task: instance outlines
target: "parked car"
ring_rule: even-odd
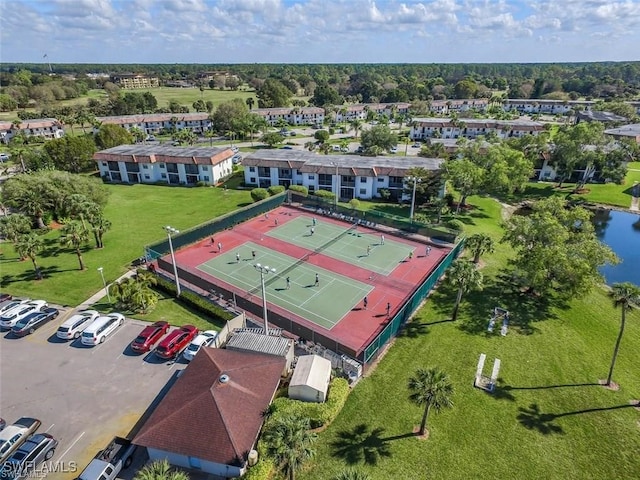
[[[158,321],[151,325],[145,327],[131,344],[132,350],[138,353],[144,353],[150,351],[160,340],[166,333],[170,326],[168,322],[164,321]]]
[[[242,159],[242,156],[239,154],[237,154],[232,157],[232,162],[233,164],[237,164],[241,163]]]
[[[363,153],[364,151],[364,147],[362,146],[358,146],[356,150],[356,153]]]
[[[0,293],[0,303],[7,301],[9,301],[13,299],[12,295],[11,295],[7,293]]]
[[[238,153],[239,151],[239,147],[235,146],[232,146],[230,147],[231,149],[234,153]]]
[[[0,163],[2,163],[6,161],[9,161],[10,157],[10,155],[5,153],[0,153]]]
[[[48,322],[58,317],[59,313],[59,309],[47,307],[38,312],[34,312],[19,320],[11,329],[12,333],[17,336],[23,336],[34,333],[36,330]]]
[[[297,134],[297,132],[293,130],[292,129],[289,133],[290,136],[296,136]]]
[[[41,425],[41,421],[37,419],[28,417],[22,417],[12,424],[4,428],[0,433],[0,465],[2,465],[27,439],[30,435],[34,434]]]
[[[4,302],[0,307],[0,316],[7,314],[11,310],[18,308],[25,303],[32,301],[29,299],[14,299]]]
[[[19,321],[31,313],[41,311],[48,306],[47,302],[43,300],[35,300],[23,304],[18,307],[7,312],[0,317],[0,327],[4,329],[10,329]]]
[[[124,324],[125,319],[123,315],[119,313],[111,313],[111,314],[100,316],[82,332],[81,340],[82,344],[93,346],[104,342],[107,336],[114,332],[118,327]]]
[[[58,329],[56,334],[58,338],[65,340],[76,339],[80,337],[83,330],[87,328],[100,314],[94,310],[83,310],[73,315],[62,323]]]
[[[119,437],[115,437],[105,449],[100,451],[83,471],[78,478],[78,480],[113,480],[117,478],[122,469],[126,469],[131,465],[136,448],[129,440]]]
[[[33,471],[43,462],[52,458],[58,443],[50,434],[44,433],[33,435],[17,449],[2,467],[0,477],[5,478],[14,478],[27,477]]]
[[[340,146],[338,145],[332,145],[332,150],[334,151],[338,151],[339,153],[340,149]]]
[[[155,353],[161,358],[166,359],[171,359],[179,355],[197,335],[198,331],[196,327],[192,325],[186,325],[173,331],[166,336],[155,349]]]
[[[4,419],[0,418],[0,431],[2,431],[6,426],[6,421]]]
[[[394,154],[398,152],[398,150],[397,146],[394,146],[390,148],[389,152]]]
[[[148,141],[156,141],[156,139],[154,135],[147,135],[145,140]]]
[[[196,337],[183,352],[183,358],[188,361],[191,361],[202,347],[208,347],[212,345],[218,335],[218,331],[208,330],[210,331],[205,331],[197,335]]]
[[[421,148],[422,145],[420,143],[416,142],[412,144],[412,148]]]
[[[281,149],[293,150],[293,147],[288,145],[284,145],[286,146],[281,147]]]

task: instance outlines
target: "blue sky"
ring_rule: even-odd
[[[51,63],[402,63],[463,62],[548,62],[640,60],[640,0],[260,0],[0,0],[0,61],[5,62],[41,62],[45,53]]]

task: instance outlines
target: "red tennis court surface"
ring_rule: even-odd
[[[265,215],[261,215],[227,230],[215,234],[214,239],[208,238],[175,252],[180,279],[200,287],[211,284],[213,289],[224,293],[227,300],[234,296],[237,306],[254,314],[256,319],[262,318],[262,303],[259,272],[256,272],[256,287],[248,291],[226,282],[196,268],[201,264],[232,249],[251,243],[292,257],[292,262],[305,257],[305,265],[314,265],[351,279],[370,285],[372,289],[368,295],[368,308],[364,309],[361,299],[329,330],[280,306],[268,302],[269,322],[305,339],[313,340],[338,353],[345,353],[356,358],[386,325],[396,312],[450,251],[451,247],[433,243],[427,243],[427,239],[394,235],[393,230],[383,226],[367,227],[358,225],[358,232],[378,239],[382,233],[390,240],[406,244],[408,252],[413,251],[413,256],[397,263],[391,272],[387,275],[339,259],[329,255],[329,250],[317,252],[294,243],[294,239],[287,241],[268,234],[274,229],[300,217],[316,217],[319,223],[330,223],[346,230],[351,224],[331,216],[321,216],[310,210],[289,206],[280,206]],[[168,275],[172,276],[169,256],[165,256],[161,266]],[[328,296],[323,301],[329,306],[333,300]],[[387,303],[392,306],[387,317]],[[222,252],[218,252],[218,243],[222,244]],[[427,255],[427,245],[431,249]]]

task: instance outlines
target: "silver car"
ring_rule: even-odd
[[[43,433],[33,435],[17,450],[13,454],[2,467],[0,471],[0,478],[19,478],[29,476],[29,473],[33,471],[43,462],[51,459],[59,442],[49,434]]]

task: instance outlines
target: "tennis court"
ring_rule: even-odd
[[[322,254],[383,275],[388,275],[414,250],[414,246],[392,240],[383,236],[378,232],[347,224],[337,225],[315,217],[299,216],[271,230],[267,235],[302,247]]]
[[[248,242],[221,254],[197,266],[198,270],[222,280],[248,293],[262,297],[260,279],[254,266],[258,263],[276,269],[275,273],[265,274],[265,287],[268,302],[279,306],[310,321],[327,329],[331,329],[335,325],[372,290],[372,286],[346,277],[314,265],[307,264],[305,260],[289,256],[250,242]],[[318,286],[314,283],[318,274]],[[289,276],[289,289],[286,281]]]

